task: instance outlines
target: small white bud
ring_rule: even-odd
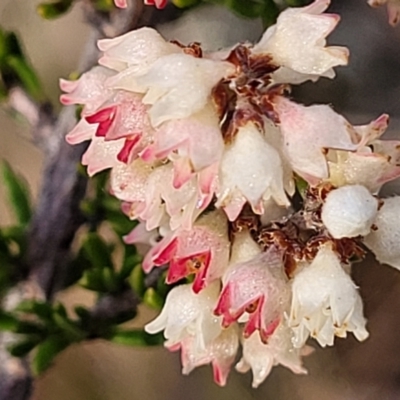
[[[368,234],[377,214],[378,202],[364,186],[360,185],[347,185],[331,191],[328,195],[322,209],[322,220],[325,226],[333,237],[337,239],[345,237],[355,237],[360,235],[364,236]]]
[[[374,253],[378,261],[387,264],[400,270],[400,196],[385,199],[383,205],[378,212],[375,222],[377,229],[366,236],[365,241],[366,246]]]

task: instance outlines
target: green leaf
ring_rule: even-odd
[[[176,7],[181,8],[187,8],[192,7],[201,3],[201,0],[172,0],[172,2]]]
[[[112,267],[111,252],[110,248],[107,244],[96,232],[89,232],[85,238],[82,246],[84,253],[91,262],[94,267]]]
[[[63,336],[59,335],[55,336],[50,336],[38,346],[35,356],[33,358],[31,366],[32,370],[35,375],[38,375],[42,373],[48,368],[49,368],[57,354],[58,354],[67,347],[68,347],[69,343]]]
[[[296,188],[302,198],[304,199],[306,195],[308,187],[308,183],[301,177],[299,175],[295,175],[294,177],[295,183]]]
[[[108,293],[109,292],[114,292],[118,291],[119,287],[120,287],[118,277],[115,271],[111,269],[107,268],[103,268],[102,271],[102,275],[103,283]]]
[[[13,316],[5,312],[0,310],[0,331],[15,331],[18,325],[18,320]]]
[[[28,224],[30,220],[32,215],[32,211],[30,203],[30,196],[28,186],[26,182],[22,177],[15,173],[7,162],[3,162],[1,166],[2,175],[4,184],[7,189],[8,195],[8,201],[13,209],[15,216],[20,224],[24,226]]]
[[[43,302],[32,300],[25,300],[16,307],[15,311],[25,313],[29,313],[37,315],[38,317],[47,322],[52,321],[52,317],[53,311],[52,307],[50,303]]]
[[[13,344],[8,347],[8,350],[12,356],[17,357],[23,357],[26,355],[42,341],[42,338],[39,336],[35,336],[31,335],[22,340],[17,343]]]
[[[274,24],[276,24],[275,23],[280,12],[280,11],[274,0],[264,0],[264,8],[262,12],[261,17],[263,21],[264,28],[266,28]]]
[[[136,265],[142,261],[142,257],[140,254],[136,253],[125,257],[123,263],[121,270],[119,272],[119,279],[124,280],[130,276],[132,272]],[[135,246],[131,246],[129,247],[133,247]]]
[[[34,334],[41,335],[45,333],[46,332],[46,328],[42,325],[34,322],[28,321],[19,320],[16,327],[14,331],[15,333],[26,334]]]
[[[7,65],[11,68],[18,78],[23,87],[30,96],[37,101],[44,102],[46,99],[42,86],[38,77],[32,66],[31,66],[23,56],[15,55],[8,55],[6,61]]]
[[[154,309],[159,310],[163,307],[164,301],[162,297],[156,292],[154,288],[148,288],[144,294],[143,299],[143,303]]]
[[[145,278],[145,274],[140,264],[139,264],[134,267],[134,268],[129,278],[129,283],[133,289],[136,294],[140,297],[143,297],[146,290],[145,284],[144,282]]]
[[[94,269],[93,269],[85,271],[82,277],[79,281],[79,284],[83,287],[89,290],[100,292],[106,292],[107,290],[103,282],[102,269],[98,268]]]
[[[86,333],[79,328],[76,323],[61,314],[55,313],[53,316],[55,324],[62,330],[66,339],[71,342],[78,342],[84,340],[86,337]]]
[[[59,0],[59,1],[48,3],[42,3],[37,6],[37,12],[42,18],[47,19],[53,19],[57,18],[61,16],[70,9],[73,3],[73,0]]]
[[[151,335],[142,330],[119,330],[112,336],[110,340],[114,343],[130,346],[151,346],[163,344],[164,340],[162,334]]]

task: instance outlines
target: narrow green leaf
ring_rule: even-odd
[[[103,282],[108,292],[116,292],[118,289],[120,285],[119,284],[118,276],[116,274],[114,270],[107,268],[103,268],[102,271]]]
[[[79,280],[79,284],[83,287],[89,290],[100,292],[106,292],[107,290],[105,286],[104,285],[102,274],[102,269],[98,268],[97,269],[89,270],[85,271],[81,279]]]
[[[129,283],[135,292],[139,297],[143,297],[144,293],[145,293],[146,289],[144,281],[145,279],[145,274],[140,264],[139,264],[134,267],[134,268],[129,278]]]
[[[25,338],[17,343],[13,344],[8,347],[8,350],[12,356],[17,357],[23,357],[29,353],[32,350],[40,343],[42,339],[40,336],[36,336],[30,335]]]
[[[172,0],[172,2],[176,7],[181,8],[187,8],[192,7],[201,3],[201,0]]]
[[[35,375],[38,375],[42,373],[48,368],[49,368],[53,361],[56,356],[70,344],[65,338],[60,335],[55,336],[50,336],[38,346],[35,356],[33,358],[31,366],[32,370]]]
[[[50,303],[43,302],[32,300],[25,300],[18,305],[15,311],[25,313],[29,313],[37,315],[40,318],[46,321],[52,321],[52,316],[53,312],[52,307]]]
[[[15,216],[20,224],[24,225],[28,224],[31,218],[32,212],[30,201],[30,196],[28,186],[26,182],[22,177],[15,173],[7,162],[3,162],[1,166],[3,181],[7,189],[8,195],[8,201],[13,209]]]
[[[120,330],[113,335],[110,340],[115,343],[123,345],[132,346],[136,347],[139,346],[151,346],[163,344],[164,340],[162,334],[151,335],[142,330]]]
[[[123,264],[121,269],[119,272],[119,276],[121,280],[124,280],[130,276],[132,272],[136,265],[142,261],[142,257],[140,254],[136,253],[136,254],[131,255],[124,258]],[[133,247],[135,246],[131,246],[129,247]]]
[[[162,298],[154,289],[155,288],[148,288],[144,294],[143,299],[143,303],[154,309],[159,310],[163,307],[164,302]]]
[[[92,263],[94,267],[112,267],[111,253],[110,249],[106,242],[95,232],[90,232],[86,236],[82,246],[84,253],[87,257]]]
[[[61,16],[71,8],[73,1],[74,0],[59,0],[59,1],[48,3],[42,3],[37,6],[37,12],[42,18],[47,19],[53,19],[57,18]]]
[[[7,65],[10,67],[17,76],[23,87],[32,98],[40,102],[44,102],[46,99],[42,86],[38,77],[32,66],[30,65],[24,57],[16,55],[8,55],[6,61]]]
[[[295,175],[294,179],[296,188],[300,195],[303,199],[305,198],[308,187],[308,183],[301,177],[297,175]]]
[[[18,325],[18,320],[13,316],[5,312],[0,310],[0,331],[15,331]]]
[[[81,330],[72,320],[68,319],[68,318],[56,313],[53,316],[55,324],[62,330],[65,336],[69,341],[74,342],[78,342],[84,340],[86,337],[86,333]]]
[[[277,5],[274,1],[275,0],[264,0],[264,6],[262,12],[260,16],[261,16],[263,22],[264,28],[266,28],[274,24],[276,24],[275,23],[280,12],[280,11]]]
[[[19,320],[14,331],[15,333],[26,334],[35,334],[40,335],[44,334],[46,330],[45,326],[41,325],[41,324],[29,321],[27,321]]]

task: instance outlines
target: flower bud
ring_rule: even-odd
[[[337,239],[345,237],[355,237],[360,235],[364,236],[368,234],[377,214],[378,202],[363,185],[347,185],[331,191],[328,195],[322,209],[322,220],[325,226],[333,237]]]

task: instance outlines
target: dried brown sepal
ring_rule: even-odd
[[[173,40],[169,42],[178,46],[182,49],[184,53],[192,56],[198,58],[202,58],[203,56],[203,52],[201,47],[201,43],[197,42],[193,42],[188,44],[189,45],[185,45],[176,40]]]

